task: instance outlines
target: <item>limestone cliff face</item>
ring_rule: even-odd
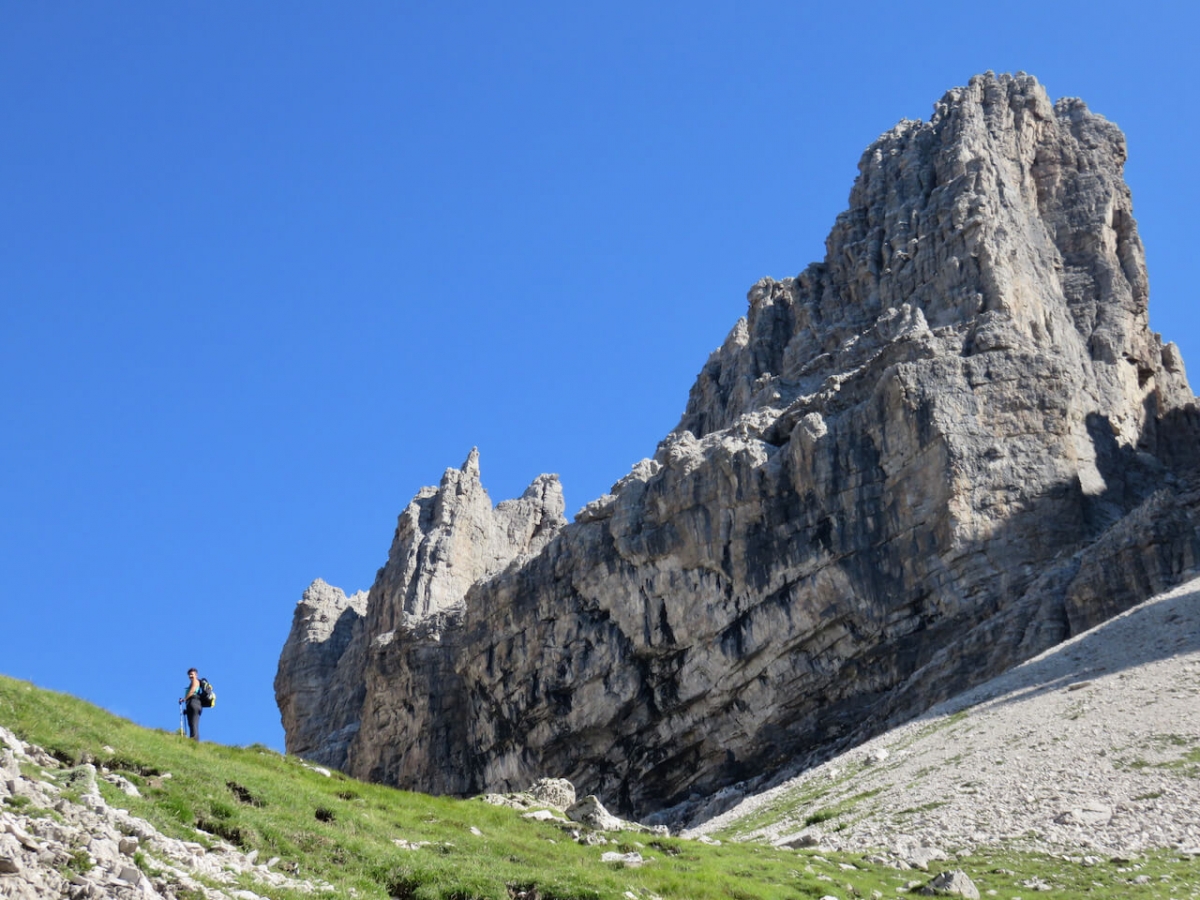
[[[460,469],[446,469],[439,487],[422,489],[400,516],[386,566],[380,569],[369,593],[361,592],[352,597],[318,579],[305,592],[297,608],[274,682],[289,751],[338,768],[348,768],[348,754],[364,720],[364,709],[387,708],[377,695],[400,697],[407,691],[429,694],[456,682],[449,651],[461,620],[464,596],[470,587],[493,576],[514,562],[540,551],[565,523],[562,491],[556,475],[537,477],[521,498],[494,506],[480,481],[478,450],[473,449]],[[389,719],[387,728],[402,730],[405,749],[424,742],[424,729],[441,727],[430,719],[430,706],[417,702],[398,720]],[[398,636],[404,640],[421,638],[399,671],[374,665]],[[372,735],[382,724],[367,715]]]
[[[295,611],[292,627],[280,659],[275,682],[276,692],[291,751],[320,762],[335,765],[345,760],[346,749],[358,728],[358,711],[363,701],[362,666],[363,617],[367,609],[368,594],[361,591],[348,598],[341,590],[317,578],[306,590]]]
[[[351,637],[340,650],[312,627],[309,594],[301,603],[275,682],[290,749],[404,787],[456,793],[521,788],[542,775],[564,776],[622,810],[645,813],[765,772],[800,756],[842,748],[1177,582],[1198,567],[1200,504],[1189,480],[1199,458],[1200,420],[1177,350],[1149,331],[1144,257],[1122,171],[1126,144],[1119,130],[1076,100],[1051,101],[1034,78],[985,75],[945,95],[928,122],[903,121],[866,150],[849,204],[827,239],[825,259],[792,278],[755,284],[748,312],[702,369],[679,425],[649,458],[564,527],[557,482],[540,478],[515,505],[489,506],[473,459],[412,501]],[[329,672],[333,657],[337,688],[322,708],[304,682]]]

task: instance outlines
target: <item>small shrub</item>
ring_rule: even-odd
[[[394,900],[415,900],[417,892],[422,882],[410,873],[403,872],[389,875],[384,883],[388,896]]]
[[[80,875],[85,874],[93,868],[92,862],[90,856],[86,850],[81,848],[77,848],[71,852],[70,858],[66,862],[64,866],[66,872]]]
[[[134,864],[137,868],[148,876],[152,877],[158,874],[159,870],[150,860],[143,850],[138,849],[134,852],[133,859]]]
[[[805,826],[810,826],[831,820],[837,815],[837,811],[832,809],[824,809],[816,812],[805,817],[804,822]]]
[[[74,766],[79,764],[77,755],[71,751],[64,748],[53,746],[46,746],[42,749],[45,749],[47,753],[64,766]]]

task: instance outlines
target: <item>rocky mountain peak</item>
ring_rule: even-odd
[[[826,256],[793,279],[759,281],[748,294],[749,310],[703,369],[678,428],[699,436],[728,427],[739,417],[764,409],[785,409],[835,383],[896,340],[926,345],[928,352],[970,356],[1001,350],[1066,354],[1072,367],[1090,370],[1102,406],[1157,391],[1172,409],[1192,399],[1174,347],[1165,348],[1148,327],[1148,280],[1129,189],[1121,176],[1127,147],[1121,130],[1073,98],[1053,103],[1033,76],[988,74],[944,94],[928,122],[905,120],[881,136],[863,154],[847,210],[839,215],[826,243]],[[1126,440],[1135,441],[1145,418],[1138,414],[1117,424]]]
[[[784,280],[762,279],[748,293],[748,309],[698,375],[682,419],[652,455],[566,525],[556,478],[540,477],[520,499],[492,506],[480,483],[477,454],[417,495],[404,513],[363,612],[336,662],[322,703],[303,704],[303,672],[330,672],[331,640],[305,624],[313,613],[301,601],[275,684],[291,751],[399,786],[450,793],[521,789],[542,776],[563,777],[626,813],[686,806],[719,788],[847,748],[1179,582],[1200,567],[1200,497],[1192,483],[1200,455],[1200,417],[1176,348],[1148,330],[1145,260],[1122,171],[1127,148],[1120,130],[1073,99],[1052,103],[1035,78],[987,74],[943,96],[928,122],[902,121],[865,150],[847,210],[832,225],[823,260]]]

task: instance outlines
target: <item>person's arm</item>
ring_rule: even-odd
[[[198,692],[199,688],[199,682],[197,678],[192,678],[190,682],[189,687],[185,695],[184,700],[185,702]]]

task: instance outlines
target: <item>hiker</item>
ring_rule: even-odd
[[[200,694],[201,686],[198,676],[197,669],[191,667],[188,671],[189,685],[185,696],[178,701],[184,705],[190,737],[199,742],[199,722],[202,711],[202,706]]]

